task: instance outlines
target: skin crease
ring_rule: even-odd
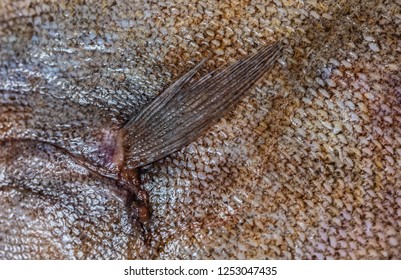
[[[3,111],[0,117],[1,140],[19,133],[29,135],[36,131],[23,129],[27,123],[44,134],[34,136],[57,141],[75,151],[93,157],[98,143],[138,112],[174,81],[210,54],[202,75],[253,52],[260,46],[282,38],[286,46],[283,58],[240,104],[196,141],[164,159],[141,168],[142,187],[148,190],[153,214],[148,226],[151,237],[150,244],[146,245],[123,205],[112,193],[116,182],[95,176],[54,147],[38,143],[0,142],[0,258],[56,258],[67,259],[140,258],[186,259],[225,258],[294,258],[399,259],[401,255],[401,167],[401,95],[400,68],[401,39],[395,31],[401,23],[401,7],[399,1],[306,1],[170,1],[165,3],[129,1],[0,1],[0,100]],[[82,135],[92,135],[91,141],[82,142]]]

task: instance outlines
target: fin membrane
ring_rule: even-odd
[[[122,127],[120,132],[122,137],[126,164],[131,168],[139,167],[151,163],[168,155],[187,145],[195,140],[234,106],[238,103],[241,99],[272,66],[280,55],[282,48],[280,42],[264,47],[254,54],[244,58],[221,70],[214,71],[191,84],[189,83],[198,70],[204,65],[204,60],[169,87],[152,102],[140,113],[130,120]]]

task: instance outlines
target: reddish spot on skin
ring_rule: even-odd
[[[117,129],[103,129],[99,137],[100,139],[100,146],[96,152],[100,160],[96,164],[101,166],[111,171],[118,172],[124,164],[124,155],[122,145],[122,140],[120,134]]]
[[[149,196],[147,192],[140,187],[141,184],[139,178],[139,174],[138,169],[131,169],[121,165],[121,169],[119,175],[119,179],[123,184],[122,186],[130,193],[130,197],[127,198],[127,202],[128,206],[132,208],[132,214],[133,218],[138,219],[141,223],[145,223],[149,221],[150,216],[149,205]]]
[[[111,171],[115,170],[118,173],[117,178],[119,187],[124,189],[127,197],[123,198],[128,208],[131,208],[131,216],[136,220],[143,224],[149,221],[150,216],[149,203],[149,196],[147,192],[140,187],[141,183],[139,177],[139,173],[137,168],[131,168],[126,165],[124,154],[122,134],[117,131],[105,131],[103,136],[102,145],[99,152],[104,156],[103,166]]]
[[[147,207],[143,206],[139,207],[138,207],[133,210],[133,214],[132,214],[134,218],[137,218],[140,222],[145,223],[149,220],[150,216],[150,213]]]
[[[149,221],[150,217],[149,202],[149,196],[147,192],[140,187],[141,183],[139,177],[139,172],[137,168],[129,167],[126,163],[124,155],[123,142],[122,134],[117,130],[108,129],[110,130],[103,129],[98,139],[100,139],[100,145],[96,152],[97,158],[95,162],[77,155],[69,154],[74,158],[77,163],[84,166],[93,173],[99,176],[116,180],[116,188],[111,192],[125,204],[132,218],[136,221],[140,222],[142,226]]]

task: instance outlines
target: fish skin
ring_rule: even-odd
[[[0,64],[1,106],[11,98],[34,107],[32,112],[13,111],[0,116],[0,132],[15,126],[11,133],[24,133],[21,120],[48,117],[49,121],[33,125],[53,124],[68,115],[76,129],[65,133],[79,134],[83,125],[90,131],[110,131],[141,110],[174,80],[193,67],[195,63],[211,53],[206,72],[253,51],[259,46],[283,37],[289,46],[281,62],[235,110],[214,126],[201,138],[175,154],[144,168],[142,175],[143,187],[149,191],[153,212],[150,230],[153,238],[149,247],[144,244],[120,203],[109,195],[114,183],[95,177],[62,153],[48,146],[24,144],[2,143],[0,153],[0,258],[288,258],[400,258],[400,153],[401,149],[400,132],[400,38],[394,32],[399,25],[400,4],[381,1],[358,1],[349,5],[346,1],[324,1],[320,3],[292,1],[262,2],[258,5],[248,1],[215,2],[199,1],[174,1],[158,4],[151,2],[125,1],[0,1]],[[60,106],[61,116],[49,114],[52,108],[48,104]],[[79,143],[62,143],[81,153]],[[74,106],[82,109],[82,116],[68,110]]]

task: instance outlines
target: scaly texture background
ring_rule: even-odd
[[[240,258],[321,259],[401,258],[401,36],[401,1],[308,1],[286,0],[264,1],[120,1],[116,0],[90,1],[2,0],[0,6],[0,164],[0,259],[52,258],[85,259],[133,258],[192,259]],[[92,156],[91,147],[96,144],[96,132],[116,128],[138,111],[172,82],[206,56],[211,55],[203,74],[250,53],[260,46],[282,38],[286,45],[283,57],[241,104],[194,143],[167,158],[141,169],[144,187],[149,190],[153,212],[150,228],[152,239],[149,247],[144,244],[121,203],[110,195],[111,182],[93,176],[61,152],[41,143],[3,141],[12,138],[32,138],[55,142],[72,150]]]

